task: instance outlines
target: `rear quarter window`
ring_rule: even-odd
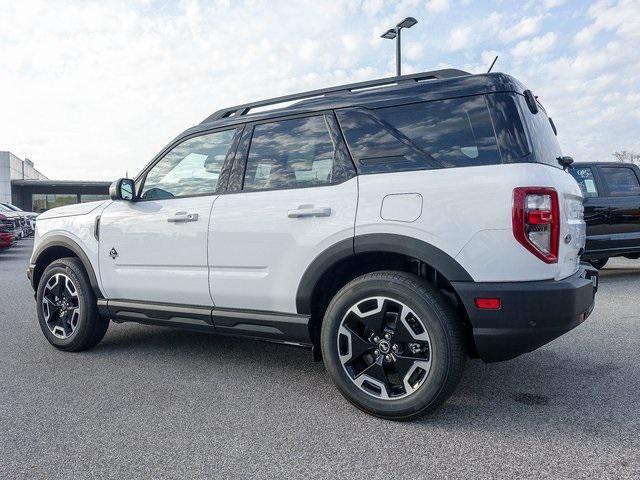
[[[352,154],[362,173],[373,173],[377,171],[392,171],[439,167],[457,167],[499,164],[501,161],[491,120],[484,96],[474,96],[367,110],[377,120],[366,119],[364,114],[357,118],[355,112],[363,109],[350,109],[336,112]],[[370,170],[371,160],[377,158],[383,161],[384,167]]]

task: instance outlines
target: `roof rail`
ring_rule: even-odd
[[[253,109],[274,105],[287,102],[305,100],[340,93],[356,93],[359,91],[388,86],[392,86],[407,83],[414,83],[428,80],[441,79],[470,75],[470,73],[456,69],[443,69],[407,75],[391,77],[314,90],[300,93],[282,96],[235,106],[219,110],[207,117],[202,123],[206,123],[225,118],[247,115]]]

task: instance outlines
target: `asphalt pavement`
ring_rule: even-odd
[[[310,352],[299,348],[135,324],[112,324],[104,340],[93,350],[80,353],[63,353],[48,345],[37,324],[33,294],[25,273],[32,243],[28,240],[0,254],[0,479],[64,478],[247,478],[408,479],[431,478],[640,478],[640,261],[614,259],[602,272],[596,310],[584,324],[546,346],[508,362],[489,365],[470,360],[458,391],[438,412],[417,422],[395,423],[370,417],[353,408],[334,388],[321,363],[312,363]]]

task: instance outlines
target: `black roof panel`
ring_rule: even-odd
[[[289,95],[245,104],[220,110],[212,114],[198,125],[187,130],[182,135],[202,130],[245,123],[249,121],[258,121],[279,116],[355,106],[377,108],[392,105],[434,100],[505,91],[524,92],[524,87],[517,79],[502,73],[492,73],[472,75],[461,70],[450,69],[438,71],[394,77]],[[275,108],[266,112],[250,113],[251,109],[293,101],[300,100],[283,108]]]

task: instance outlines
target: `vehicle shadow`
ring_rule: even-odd
[[[599,277],[604,278],[620,278],[624,277],[640,275],[640,265],[636,268],[628,267],[620,267],[608,268],[604,269],[599,272]]]
[[[638,383],[628,381],[629,373],[614,363],[603,361],[591,356],[564,349],[559,353],[548,347],[507,362],[494,364],[485,364],[478,360],[468,360],[465,373],[456,392],[440,409],[424,418],[408,425],[465,430],[471,428],[498,431],[503,433],[529,431],[539,434],[543,424],[555,431],[564,429],[594,437],[625,436],[624,426],[615,431],[601,426],[607,417],[602,410],[635,409],[630,400],[638,395],[622,395],[620,389],[616,392],[602,385],[633,385]],[[240,371],[249,380],[258,382],[265,378],[278,379],[279,383],[298,385],[289,391],[292,396],[304,395],[310,408],[330,408],[332,415],[362,415],[340,397],[321,363],[312,363],[310,351],[295,347],[174,329],[126,324],[111,329],[104,341],[92,351],[94,355],[111,357],[115,354],[133,358],[138,362],[157,362],[160,357],[165,366],[184,362],[186,357],[192,365],[207,372]],[[378,419],[363,417],[363,421],[384,422]],[[309,382],[303,389],[300,385],[301,377]],[[269,389],[268,381],[259,387]],[[258,396],[269,392],[255,391]]]

